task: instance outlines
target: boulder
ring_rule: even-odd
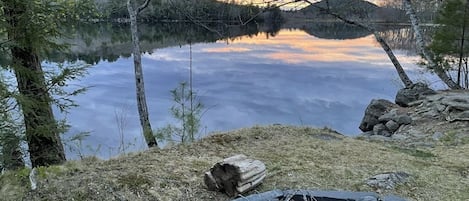
[[[387,129],[391,132],[395,132],[399,127],[400,126],[397,122],[393,120],[389,120],[385,125]]]
[[[380,122],[388,122],[388,121],[397,119],[398,115],[398,111],[397,109],[393,109],[388,112],[380,116],[378,119]]]
[[[428,87],[426,84],[421,83],[417,83],[409,87],[403,88],[398,91],[395,99],[395,103],[403,107],[407,107],[412,102],[419,100],[428,95],[436,94],[436,92]]]
[[[412,119],[409,115],[403,114],[404,115],[400,115],[394,120],[398,123],[396,124],[403,125],[407,125],[412,123]]]
[[[373,134],[376,135],[380,135],[388,137],[392,135],[391,134],[387,129],[385,125],[381,123],[377,124],[373,127]]]
[[[381,99],[373,99],[370,104],[366,108],[364,116],[360,124],[359,128],[364,132],[368,131],[372,131],[375,125],[380,123],[379,119],[378,118],[392,109],[396,107],[397,106],[393,103],[387,100]]]

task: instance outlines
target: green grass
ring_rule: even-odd
[[[426,151],[413,148],[406,148],[394,146],[392,148],[398,151],[415,157],[420,158],[432,158],[436,157],[436,155],[429,151]]]
[[[39,189],[35,192],[27,194],[24,185],[28,185],[21,176],[15,177],[13,171],[0,177],[0,199],[5,199],[4,192],[9,192],[8,200],[117,200],[124,198],[130,200],[231,200],[223,193],[207,191],[203,182],[203,174],[210,169],[212,165],[224,158],[237,154],[243,154],[249,157],[263,161],[267,168],[267,176],[262,185],[255,189],[255,193],[278,189],[311,189],[334,190],[369,191],[375,190],[365,184],[366,179],[380,173],[400,171],[409,173],[412,177],[409,182],[393,190],[381,192],[394,194],[413,200],[469,200],[469,179],[467,175],[469,168],[469,145],[450,146],[440,145],[426,149],[413,149],[391,146],[386,142],[371,142],[345,137],[327,129],[318,129],[302,127],[278,126],[257,126],[220,134],[216,134],[193,143],[185,145],[176,145],[163,149],[153,149],[116,158],[106,161],[69,162],[60,168],[49,171],[44,178],[39,178]]]

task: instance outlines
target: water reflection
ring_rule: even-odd
[[[340,39],[340,40],[361,38],[367,36],[371,34],[370,32],[364,29],[357,26],[340,22],[315,22],[301,27],[301,30],[303,30],[307,33],[318,38],[327,39]],[[385,32],[395,30],[399,30],[404,27],[402,25],[380,24],[374,25],[369,25],[374,27],[376,31],[381,32]]]
[[[53,52],[46,56],[49,60],[61,62],[68,60],[82,60],[92,64],[102,61],[113,62],[122,57],[127,58],[131,56],[131,36],[129,32],[130,29],[127,24],[100,23],[98,24],[81,24],[65,28],[65,34],[72,37],[63,39],[60,41],[72,45],[69,52]],[[258,35],[260,31],[275,35],[277,29],[267,26],[259,27],[255,25],[230,27],[219,24],[217,24],[208,28],[215,31],[209,31],[205,28],[194,24],[176,23],[163,23],[159,24],[143,24],[139,26],[140,33],[141,49],[144,52],[150,52],[157,49],[188,44],[190,40],[195,43],[207,43],[214,42],[221,39],[232,39],[238,36],[245,36]]]
[[[231,35],[227,39],[211,32],[197,38],[198,32],[190,29],[186,31],[172,31],[170,35],[164,35],[159,28],[149,26],[142,33],[142,44],[147,52],[142,56],[150,117],[155,128],[174,122],[168,111],[172,104],[169,91],[175,87],[179,82],[188,80],[189,66],[189,46],[185,44],[189,37],[195,43],[193,47],[193,64],[194,86],[201,98],[202,102],[210,108],[202,119],[203,130],[204,134],[214,131],[223,131],[260,124],[270,124],[274,123],[315,126],[322,127],[327,126],[349,135],[359,134],[358,126],[366,106],[372,98],[384,98],[392,100],[400,85],[393,66],[388,60],[383,50],[376,45],[372,36],[343,40],[335,40],[321,39],[299,29],[284,29],[266,34],[259,32],[263,27],[257,27],[245,37],[242,31],[231,30]],[[84,142],[92,147],[103,146],[98,154],[102,157],[110,157],[120,144],[115,112],[126,114],[125,140],[138,148],[146,147],[140,132],[136,107],[132,62],[129,57],[130,47],[124,36],[117,36],[118,29],[114,31],[100,31],[95,38],[89,36],[90,46],[80,46],[68,55],[59,55],[54,59],[87,58],[96,53],[91,60],[97,63],[86,79],[75,84],[95,86],[85,94],[76,98],[80,107],[72,110],[68,118],[72,125],[71,134],[83,131],[92,131],[92,135]],[[414,79],[419,75],[414,64],[416,58],[407,56],[401,51],[395,52]],[[80,44],[86,44],[77,39]]]
[[[241,38],[249,38],[262,35],[267,39],[274,36],[282,29],[302,30],[312,36],[322,39],[339,39],[341,40],[362,38],[372,34],[367,31],[356,26],[338,22],[313,22],[305,24],[288,23],[281,26],[276,24],[266,24],[260,25],[252,24],[249,26],[228,26],[221,24],[217,24],[209,26],[210,31],[203,27],[194,24],[176,23],[144,24],[140,25],[140,30],[142,46],[142,51],[150,53],[157,49],[175,46],[186,45],[190,42],[197,43],[211,43],[220,40],[225,40],[229,42],[235,41]],[[102,61],[113,62],[122,57],[127,58],[131,56],[131,37],[126,24],[101,23],[99,24],[80,24],[68,27],[64,31],[69,38],[62,39],[62,42],[72,45],[69,52],[52,52],[47,56],[48,60],[60,62],[74,60],[82,60],[92,64]],[[376,29],[386,40],[390,46],[399,49],[404,49],[413,50],[413,34],[410,27],[399,25],[373,25]]]

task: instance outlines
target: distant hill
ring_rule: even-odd
[[[353,11],[358,11],[356,10],[362,11],[371,10],[379,8],[378,6],[370,2],[362,0],[331,0],[325,1],[327,0],[322,0],[322,1],[314,3],[302,9],[303,10],[314,11],[318,11],[322,9],[330,9],[334,11],[348,10]]]
[[[328,14],[328,11],[338,14],[350,20],[371,21],[394,22],[408,20],[405,16],[405,12],[402,10],[391,8],[386,8],[380,7],[370,2],[362,0],[324,0],[315,3],[295,12],[288,15],[291,18],[303,18],[315,20],[329,20],[335,18]]]

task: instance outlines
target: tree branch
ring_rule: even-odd
[[[240,22],[240,24],[244,26],[245,25],[249,23],[261,14],[266,12],[275,8],[279,8],[281,7],[289,4],[299,2],[304,0],[293,0],[293,1],[280,4],[281,5],[277,5],[274,7],[270,7],[262,10],[256,14],[252,16],[247,20],[243,22],[241,18],[241,16],[239,16]],[[267,3],[275,2],[277,0],[274,0]]]
[[[203,23],[196,19],[188,13],[188,12],[181,9],[176,5],[174,3],[172,0],[170,0],[167,2],[177,10],[185,15],[189,20],[190,21],[195,24],[200,26],[209,31],[217,34],[218,36],[223,37],[223,34],[216,30],[209,27]]]
[[[7,39],[9,40],[1,41],[0,42],[0,47],[4,46],[3,45],[8,43],[11,42],[11,39]]]
[[[148,7],[150,0],[145,0],[145,2],[139,7],[138,7],[136,11],[137,13],[138,14],[147,7]]]

